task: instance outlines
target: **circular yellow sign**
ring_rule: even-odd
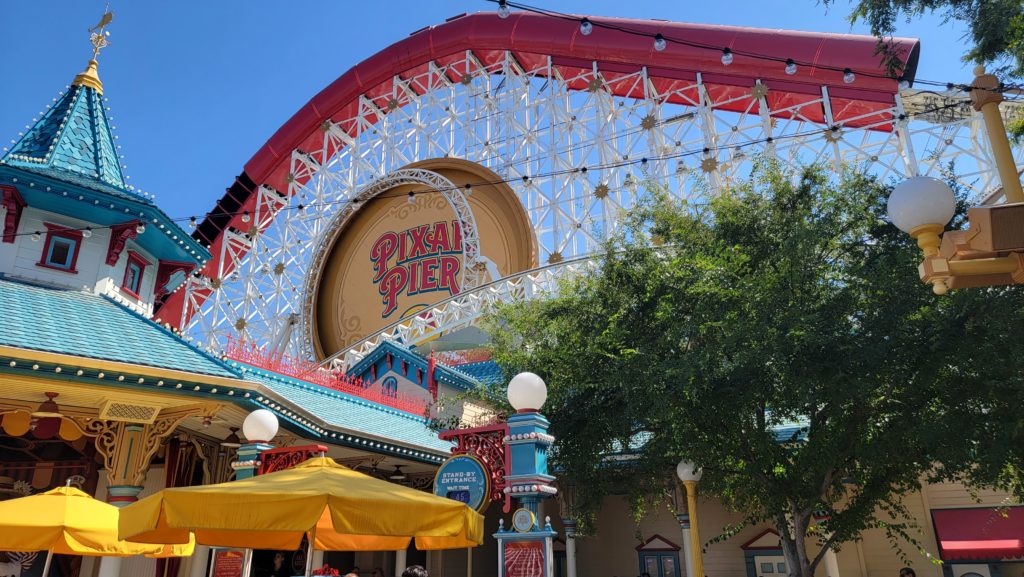
[[[363,198],[355,211],[342,211],[331,225],[325,241],[314,259],[306,294],[309,334],[316,357],[322,360],[392,324],[464,291],[468,275],[462,223],[466,215],[460,215],[450,198],[456,191],[440,191],[420,183],[406,183],[382,189],[371,189],[372,198]],[[485,279],[493,280],[535,267],[537,259],[536,241],[526,212],[513,190],[488,168],[465,160],[444,158],[415,163],[404,168],[436,173],[441,181],[450,182],[470,210],[479,249],[476,270],[486,272]]]

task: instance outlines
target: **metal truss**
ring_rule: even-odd
[[[320,149],[292,152],[288,190],[282,193],[262,186],[255,218],[261,225],[246,231],[228,230],[216,278],[189,278],[183,319],[190,319],[186,331],[204,345],[219,351],[228,336],[254,341],[299,358],[313,358],[305,330],[295,330],[309,313],[304,296],[312,266],[322,258],[318,253],[365,192],[412,162],[441,157],[460,157],[490,168],[515,189],[533,225],[543,266],[591,255],[617,228],[648,182],[660,185],[676,197],[697,204],[748,175],[755,156],[772,155],[787,164],[821,162],[837,171],[847,167],[865,169],[886,181],[914,175],[945,175],[950,170],[977,201],[994,192],[998,181],[980,117],[971,111],[947,116],[927,115],[929,99],[946,96],[910,91],[896,97],[887,110],[855,119],[835,112],[826,87],[813,99],[770,110],[767,87],[757,81],[746,95],[719,101],[701,79],[674,82],[671,92],[657,92],[645,68],[633,74],[604,73],[596,61],[566,77],[549,60],[538,69],[525,69],[511,53],[486,66],[470,50],[454,62],[429,64],[423,72],[407,78],[394,77],[390,94],[360,97],[358,115],[340,122],[324,122]],[[518,274],[501,287],[492,282],[433,307],[430,320],[402,319],[389,336],[375,334],[340,357],[355,357],[383,338],[399,338],[411,345],[477,319],[477,303],[512,295]],[[554,267],[549,274],[569,273],[573,267]],[[825,124],[810,121],[824,113]]]
[[[344,350],[328,358],[322,363],[333,369],[343,369],[357,362],[385,341],[393,341],[405,344],[414,344],[426,341],[445,333],[472,325],[497,304],[539,298],[556,293],[562,279],[569,278],[593,269],[597,261],[587,257],[583,257],[505,277],[482,286],[445,299],[426,311],[421,311],[416,315],[397,321]]]

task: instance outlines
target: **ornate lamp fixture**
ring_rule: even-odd
[[[929,177],[912,177],[895,187],[888,201],[888,212],[893,224],[916,239],[925,256],[918,268],[922,281],[932,285],[934,294],[943,295],[951,288],[978,287],[1024,283],[1024,196],[998,105],[1003,100],[999,80],[980,66],[975,68],[975,79],[970,93],[973,107],[982,113],[1005,196],[1005,203],[968,209],[969,229],[944,233],[945,226],[955,213],[954,192],[942,181]]]

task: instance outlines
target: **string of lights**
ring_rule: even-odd
[[[492,186],[519,182],[529,186],[533,181],[574,174],[586,175],[591,172],[637,166],[646,173],[651,163],[678,160],[683,158],[763,144],[770,144],[788,139],[799,138],[824,132],[822,127],[783,135],[748,140],[738,143],[690,149],[657,156],[628,159],[596,165],[565,169],[511,178],[473,182],[454,187],[425,189],[401,194],[379,194],[368,200],[350,197],[306,205],[301,203],[280,208],[279,212],[292,210],[302,212],[309,208],[323,208],[340,204],[352,204],[355,211],[361,204],[370,200],[406,197],[410,203],[414,203],[418,195],[461,191],[471,194],[473,187]],[[249,210],[235,211],[218,211],[206,213],[203,218],[240,216],[243,223],[251,222],[252,216]],[[957,107],[970,100],[961,99],[956,101],[918,111],[914,115],[930,114]],[[87,226],[67,229],[81,232],[84,238],[88,238],[94,232],[124,225],[120,223],[107,226]],[[188,223],[193,228],[197,225],[198,215],[169,219],[175,223]],[[44,232],[36,230],[16,233],[12,236],[30,236],[35,240],[41,240]],[[147,230],[144,222],[136,225],[136,232],[141,235]]]
[[[581,35],[589,36],[598,28],[651,39],[655,50],[659,52],[664,51],[670,43],[689,47],[717,52],[721,54],[721,61],[724,66],[731,66],[736,55],[785,65],[784,70],[787,75],[795,75],[800,66],[804,66],[843,73],[843,81],[847,84],[854,84],[858,75],[875,78],[898,80],[900,89],[909,88],[909,82],[898,74],[876,72],[878,71],[835,66],[802,60],[792,57],[783,57],[744,50],[735,50],[727,46],[717,46],[672,36],[666,36],[659,32],[655,34],[617,23],[596,20],[509,0],[485,0],[498,5],[497,13],[500,18],[509,18],[512,8],[578,23]],[[948,90],[971,90],[972,86],[962,83],[937,81],[915,78],[914,83],[940,87],[944,87]],[[1021,89],[1021,86],[1003,84],[996,90],[1000,91]]]

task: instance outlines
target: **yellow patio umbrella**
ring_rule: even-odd
[[[407,547],[413,537],[419,550],[475,547],[483,541],[483,517],[465,504],[361,474],[324,457],[316,457],[289,469],[241,480],[213,485],[165,489],[120,510],[120,536],[136,541],[158,543],[183,543],[192,532],[197,543],[210,546],[267,549],[296,549],[305,535],[310,535],[310,547],[322,550],[397,550]]]
[[[43,573],[47,575],[54,553],[88,556],[126,556],[143,555],[154,557],[188,556],[193,552],[194,540],[187,534],[180,544],[169,545],[134,542],[118,539],[119,508],[95,499],[75,487],[64,486],[39,494],[0,502],[0,549],[13,552],[48,551]]]

